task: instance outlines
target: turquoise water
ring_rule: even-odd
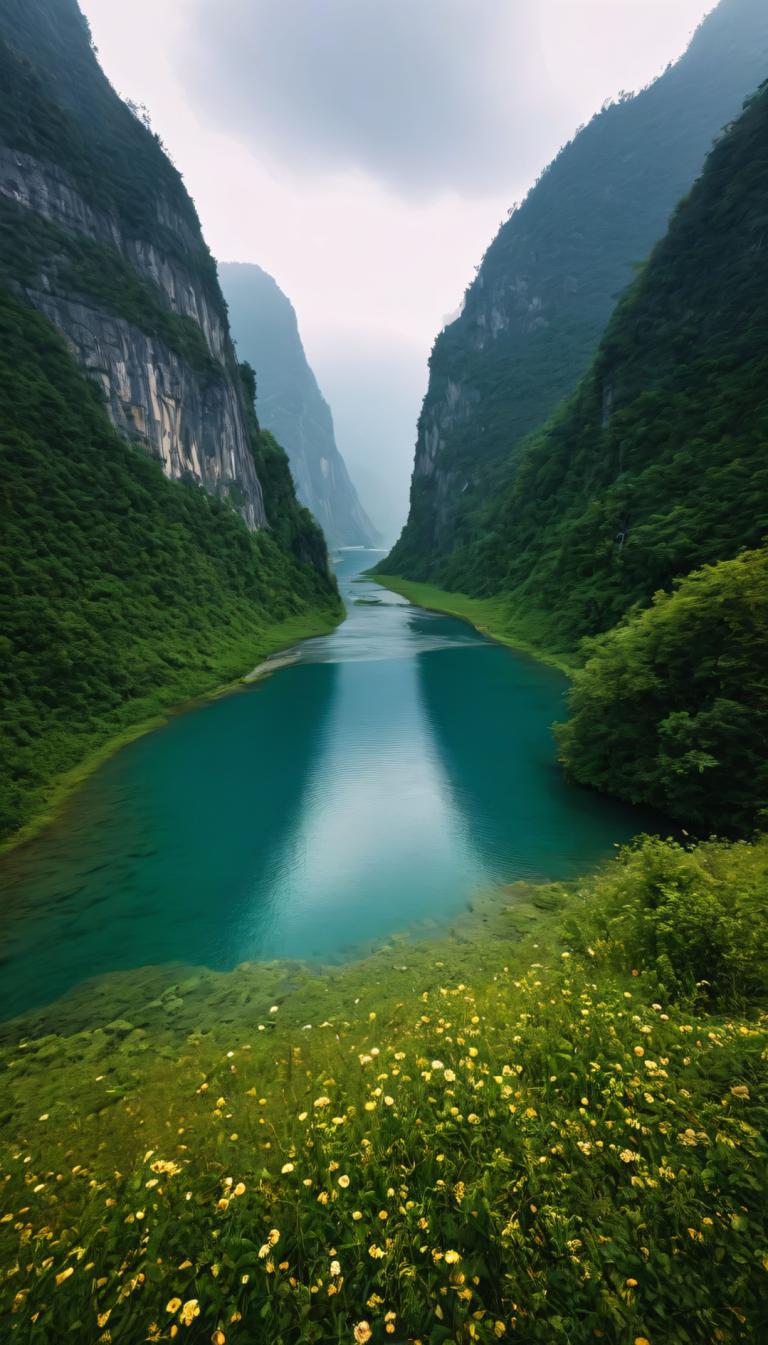
[[[523,878],[570,878],[650,823],[646,815],[566,784],[556,766],[550,726],[562,713],[567,682],[559,673],[483,639],[466,624],[423,611],[355,576],[377,559],[371,552],[345,552],[336,567],[350,615],[334,634],[302,644],[297,662],[250,687],[187,713],[120,752],[88,780],[57,823],[32,844],[8,857],[0,870],[0,1017],[48,1003],[91,976],[153,964],[202,964],[222,970],[261,957],[335,960],[396,931],[451,918],[488,885]]]

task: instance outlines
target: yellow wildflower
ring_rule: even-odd
[[[55,1280],[57,1286],[60,1286],[64,1282],[72,1275],[74,1274],[74,1268],[70,1266],[56,1275]]]
[[[246,1187],[243,1182],[239,1182],[234,1188],[234,1196],[239,1197],[243,1195],[246,1191]]]
[[[293,1162],[286,1162],[282,1167],[281,1171],[284,1176],[291,1173],[295,1170]]]
[[[184,1326],[191,1326],[195,1318],[200,1315],[200,1309],[198,1300],[192,1299],[183,1304],[180,1314],[180,1320]]]
[[[343,1189],[347,1189],[350,1184],[350,1179],[348,1175],[344,1174],[337,1179],[339,1187]]]
[[[316,1109],[322,1109],[330,1105],[330,1099],[325,1096],[321,1096],[316,1099],[313,1104]]]
[[[178,1297],[174,1297],[166,1304],[166,1312],[172,1314],[176,1313],[182,1305],[181,1299]]]
[[[212,1345],[225,1345],[226,1339],[225,1333],[220,1328],[214,1331],[211,1339],[212,1341]]]
[[[354,1327],[354,1338],[357,1345],[366,1345],[372,1336],[372,1331],[368,1321],[361,1321]]]
[[[748,1100],[750,1096],[749,1090],[746,1085],[735,1085],[731,1087],[730,1091],[733,1096],[740,1099]]]
[[[447,1250],[444,1255],[444,1259],[447,1264],[455,1264],[459,1262],[461,1258],[459,1253],[454,1250]]]

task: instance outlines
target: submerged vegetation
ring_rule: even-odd
[[[225,976],[192,971],[162,983],[159,970],[114,977],[3,1031],[4,1101],[0,1155],[2,1298],[8,1340],[102,1342],[359,1342],[549,1342],[679,1345],[762,1341],[768,1321],[767,1107],[768,995],[767,846],[708,844],[692,851],[646,839],[574,889],[516,889],[435,944],[400,943],[322,979],[297,967],[247,965]]]

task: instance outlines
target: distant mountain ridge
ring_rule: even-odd
[[[715,138],[768,73],[768,7],[763,0],[724,0],[702,23],[685,55],[648,88],[603,110],[565,147],[490,245],[459,318],[441,333],[432,352],[429,387],[419,423],[408,523],[381,571],[475,592],[487,587],[483,544],[484,506],[507,488],[527,435],[542,425],[586,370],[620,293],[666,229],[671,211],[691,187]]]
[[[320,390],[305,353],[294,308],[275,280],[258,266],[244,263],[223,263],[218,268],[239,355],[255,368],[257,377],[257,411],[262,424],[271,431],[286,450],[300,501],[313,512],[331,545],[370,545],[379,540],[376,531],[361,505],[336,441],[331,411]]]

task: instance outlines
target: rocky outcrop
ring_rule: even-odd
[[[218,287],[184,263],[184,255],[200,247],[187,221],[158,194],[156,211],[158,232],[179,248],[176,257],[153,243],[129,235],[116,214],[95,209],[83,196],[73,178],[58,167],[0,145],[0,197],[61,230],[113,249],[153,290],[170,313],[193,321],[199,327],[211,358],[210,368],[196,369],[155,335],[142,331],[119,314],[98,305],[84,293],[63,294],[42,270],[33,284],[16,284],[29,300],[59,328],[82,368],[101,386],[115,427],[159,458],[168,477],[191,479],[235,504],[252,530],[266,523],[263,496],[250,447],[237,364]]]
[[[298,497],[315,516],[331,545],[370,545],[377,540],[376,531],[361,505],[336,441],[331,411],[320,390],[305,353],[294,308],[271,276],[253,264],[222,264],[220,274],[239,355],[255,368],[257,376],[257,410],[261,424],[272,432],[287,452]]]

